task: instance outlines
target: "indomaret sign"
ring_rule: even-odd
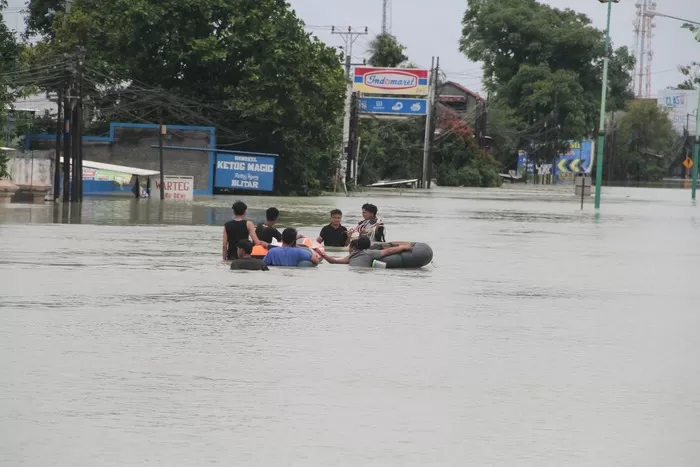
[[[217,154],[215,173],[215,187],[231,189],[259,191],[273,191],[274,187],[274,175],[276,155],[270,154],[259,154],[241,153],[225,154]]]
[[[399,68],[356,67],[354,72],[353,85],[353,91],[369,94],[404,95],[424,96],[429,94],[429,70],[421,69]]]

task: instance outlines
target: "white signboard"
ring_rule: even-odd
[[[658,105],[667,109],[674,128],[678,133],[682,134],[687,125],[691,136],[695,136],[695,120],[698,115],[697,107],[698,101],[698,94],[696,90],[663,90],[659,91],[657,99]]]
[[[189,201],[193,200],[193,194],[194,176],[166,176],[164,178],[164,194],[165,200],[180,200]],[[156,175],[156,186],[155,193],[151,190],[151,196],[155,198],[159,197],[160,187],[160,181]]]
[[[536,166],[538,174],[539,175],[550,175],[552,171],[552,164],[541,164]]]

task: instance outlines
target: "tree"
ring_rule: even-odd
[[[518,151],[521,145],[524,127],[513,110],[496,99],[488,101],[488,116],[487,133],[492,139],[490,150],[502,166],[509,168],[514,164],[517,163]]]
[[[684,23],[682,26],[683,29],[688,29],[694,36],[696,40],[696,41],[700,42],[700,27],[696,24]]]
[[[370,56],[368,62],[371,66],[378,67],[397,67],[407,61],[408,57],[404,53],[406,47],[399,43],[395,36],[387,33],[383,33],[376,36],[370,43],[368,49]]]
[[[331,180],[333,158],[341,139],[339,120],[342,114],[345,89],[344,75],[337,52],[306,32],[303,24],[284,0],[231,0],[223,3],[218,0],[112,0],[75,0],[69,17],[59,10],[47,22],[38,17],[55,6],[52,1],[45,0],[31,11],[27,23],[44,38],[35,49],[44,58],[74,51],[78,44],[86,48],[83,80],[95,97],[118,107],[129,101],[129,115],[154,121],[153,105],[161,108],[167,121],[174,123],[211,123],[217,127],[217,144],[242,150],[280,154],[276,171],[276,189],[282,193],[315,193]]]
[[[595,127],[599,109],[604,43],[604,33],[591,26],[590,18],[570,10],[561,10],[539,3],[535,0],[467,0],[468,7],[463,20],[463,33],[460,49],[470,60],[483,62],[483,79],[486,90],[505,107],[513,110],[512,116],[522,122],[521,126],[549,123],[549,128],[557,128],[560,139],[579,139],[589,136]],[[609,80],[610,92],[608,110],[614,110],[621,107],[632,95],[629,89],[634,61],[625,47],[611,52]]]
[[[7,105],[13,101],[16,89],[12,86],[17,69],[21,53],[21,48],[17,41],[13,32],[9,30],[4,20],[2,12],[7,5],[6,0],[0,0],[0,117],[4,114]]]
[[[441,118],[439,123],[440,133],[435,140],[435,156],[434,160],[436,177],[438,185],[447,186],[492,187],[500,185],[501,181],[498,171],[499,164],[487,152],[480,150],[471,127],[459,119],[446,113]]]
[[[359,182],[363,184],[370,184],[379,180],[398,179],[412,179],[417,177],[421,171],[423,152],[424,119],[419,117],[411,117],[404,120],[394,120],[364,119],[360,120],[359,134],[361,138],[359,166]]]
[[[696,85],[700,85],[700,62],[692,62],[691,64],[684,66],[679,66],[678,69],[686,78],[683,82],[676,86],[676,89],[687,90],[691,90],[696,89]]]
[[[668,174],[669,167],[676,157],[678,148],[682,146],[682,138],[675,133],[667,111],[659,106],[655,102],[643,101],[631,101],[616,126],[613,167],[613,180],[658,181]],[[607,158],[608,164],[611,158]]]
[[[2,12],[7,5],[6,0],[0,0],[0,134],[5,134],[6,132],[9,113],[8,110],[17,95],[17,90],[14,84],[21,54],[21,48],[17,41],[15,36],[8,28],[4,20]],[[9,177],[8,168],[9,159],[5,151],[0,151],[0,179]]]

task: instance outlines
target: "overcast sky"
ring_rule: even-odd
[[[458,50],[458,43],[461,33],[461,20],[466,7],[466,0],[436,0],[429,2],[422,0],[392,0],[392,32],[407,48],[406,52],[412,61],[421,66],[429,67],[432,56],[440,56],[440,64],[450,79],[457,81],[477,92],[481,90],[480,69],[479,65],[468,61]],[[358,62],[364,57],[367,44],[373,35],[381,32],[382,0],[288,0],[313,33],[330,45],[344,45],[341,36],[331,34],[330,25],[346,29],[351,26],[360,30],[367,26],[370,32],[369,36],[360,36],[355,44],[353,55]],[[695,42],[688,31],[680,29],[680,23],[670,19],[657,18],[653,46],[655,56],[652,65],[652,96],[661,89],[678,84],[683,78],[677,70],[678,65],[700,60],[700,43]],[[615,45],[626,45],[632,48],[634,38],[633,25],[635,14],[634,0],[621,0],[620,4],[614,4],[611,26],[611,35]],[[595,0],[543,0],[543,2],[559,8],[571,8],[588,15],[599,29],[605,28],[606,6]],[[658,0],[656,8],[659,12],[700,22],[700,0]],[[22,21],[18,10],[26,3],[22,0],[9,0],[10,9],[5,13],[6,21],[11,28],[22,27]]]

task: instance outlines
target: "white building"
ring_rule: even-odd
[[[698,108],[698,90],[691,90],[666,89],[659,92],[657,98],[658,105],[667,109],[675,130],[681,135],[687,127],[690,136],[695,136],[695,119],[699,117]]]

